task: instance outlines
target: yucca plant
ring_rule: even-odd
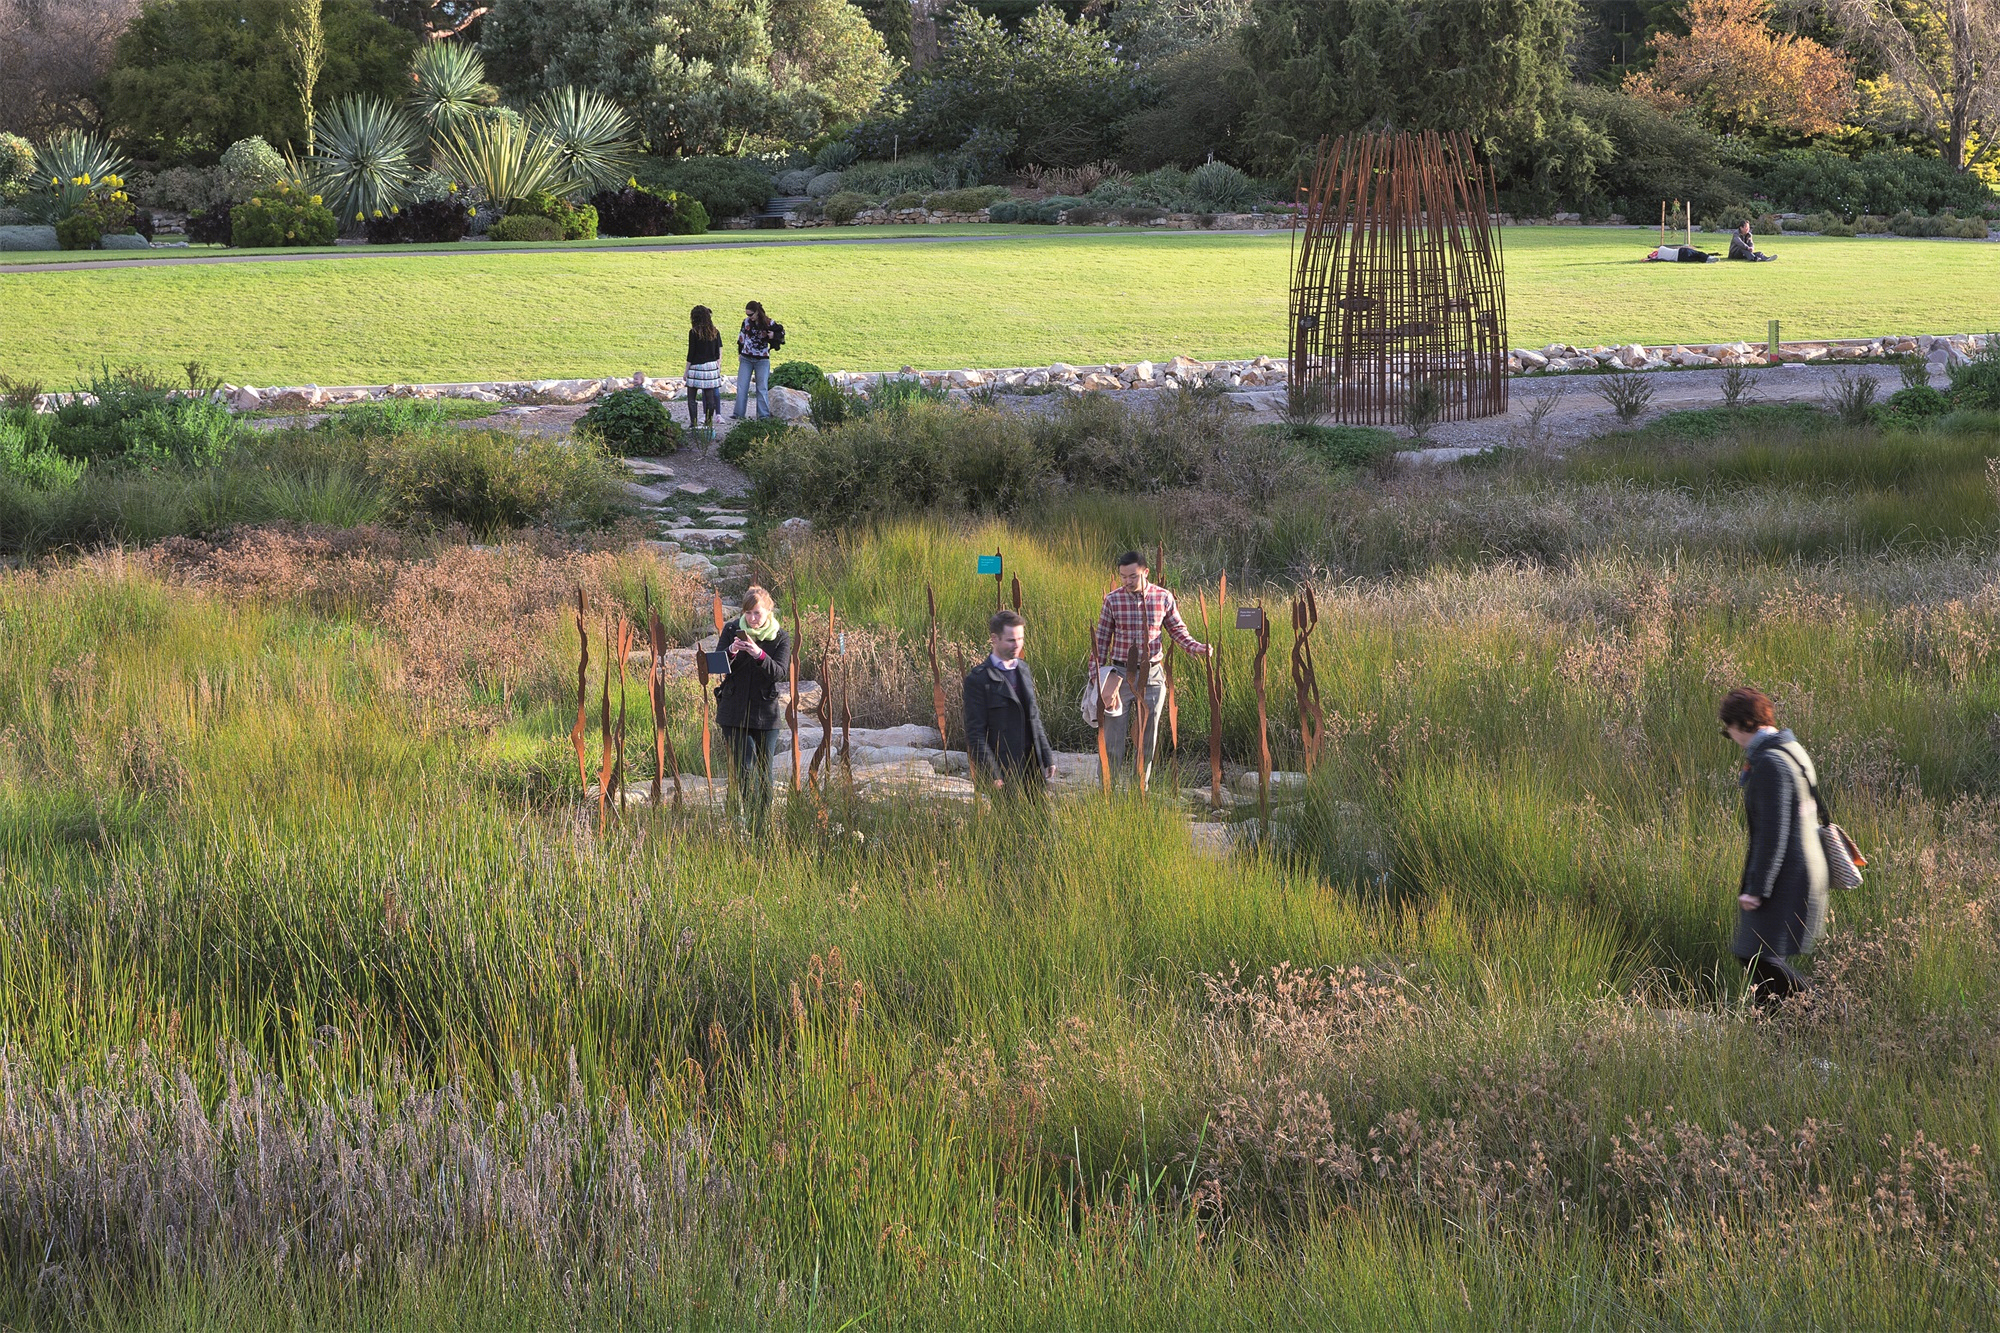
[[[410,66],[414,85],[409,101],[413,111],[435,140],[445,135],[497,101],[498,91],[486,82],[483,62],[472,47],[454,42],[432,42],[422,48]]]
[[[529,125],[555,145],[568,172],[577,181],[594,189],[614,188],[625,182],[636,146],[631,137],[632,120],[621,108],[600,94],[566,86],[541,96],[529,109]]]
[[[492,203],[502,206],[540,193],[563,197],[575,193],[583,183],[571,173],[556,142],[508,119],[480,116],[454,130],[446,140],[434,146],[436,169],[463,184],[473,187]]]
[[[316,151],[311,161],[314,179],[343,223],[358,221],[401,206],[420,164],[414,159],[422,138],[419,130],[399,108],[378,97],[354,94],[315,116]]]
[[[68,208],[90,193],[92,188],[107,177],[123,177],[128,165],[125,159],[103,139],[71,128],[53,135],[36,151],[36,188],[55,197],[61,207]]]

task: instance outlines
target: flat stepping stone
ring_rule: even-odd
[[[670,496],[664,490],[635,481],[622,482],[624,493],[649,505],[658,506],[664,504]]]
[[[676,474],[673,468],[655,459],[645,458],[627,458],[623,461],[628,469],[644,476],[654,477],[671,480]],[[531,408],[525,408],[518,411],[535,411]]]
[[[700,521],[711,528],[740,529],[747,525],[747,519],[740,515],[730,514],[711,513],[700,516]]]
[[[668,539],[683,542],[725,542],[733,544],[740,539],[741,533],[730,529],[692,528],[672,528],[667,531]]]
[[[693,482],[684,482],[677,485],[674,490],[684,494],[698,496],[711,493],[713,488],[707,485]]]

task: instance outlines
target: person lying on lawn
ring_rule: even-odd
[[[1718,256],[1691,246],[1668,244],[1657,247],[1644,257],[1650,262],[1675,262],[1698,263],[1716,262]]]

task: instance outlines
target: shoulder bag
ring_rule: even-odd
[[[1837,824],[1832,822],[1826,804],[1800,755],[1792,753],[1796,745],[1779,746],[1805,780],[1818,812],[1819,822],[1818,832],[1828,869],[1830,886],[1840,889],[1858,888],[1863,881],[1861,870],[1868,863],[1850,836]]]

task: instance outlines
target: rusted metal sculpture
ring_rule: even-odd
[[[940,739],[940,748],[948,751],[947,708],[947,699],[942,682],[941,668],[938,652],[939,636],[936,599],[931,585],[927,584],[926,591],[929,620],[927,644],[929,663],[933,680],[933,703]]]
[[[578,761],[581,787],[587,792],[590,786],[585,738],[587,734],[587,675],[589,662],[585,596],[580,586],[576,590],[575,624],[579,637],[579,656],[577,682],[577,713],[571,737]]]
[[[1269,738],[1265,672],[1270,636],[1269,620],[1260,602],[1257,607],[1257,622],[1255,628],[1256,653],[1253,662],[1253,686],[1257,707],[1259,755],[1259,806],[1264,828],[1268,830],[1270,786],[1272,767]]]
[[[1164,670],[1164,701],[1169,727],[1170,750],[1178,759],[1178,711],[1175,690],[1174,655],[1175,645],[1171,635],[1162,635],[1162,647]],[[1165,582],[1164,545],[1161,541],[1156,544],[1156,555],[1154,567],[1158,574],[1158,581]]]
[[[655,770],[651,793],[652,804],[657,807],[663,803],[663,775],[671,771],[674,791],[674,806],[677,811],[681,808],[683,792],[678,758],[671,734],[666,696],[666,675],[665,671],[666,637],[658,609],[650,603],[650,592],[648,588],[647,607],[650,652],[649,691],[654,729]]]
[[[1206,692],[1210,723],[1211,808],[1220,809],[1223,803],[1222,728],[1222,688],[1219,673],[1219,654],[1210,624],[1205,595],[1198,592],[1198,602],[1205,634],[1211,645],[1211,651],[1203,660],[1206,670]],[[1218,592],[1219,605],[1226,600],[1226,573]]]
[[[799,655],[802,647],[803,625],[798,614],[795,591],[790,598],[790,605],[794,639],[788,659],[788,686],[787,721],[791,747],[791,783],[789,794],[794,797],[798,795],[802,779],[802,769],[799,748],[799,716],[798,701],[799,679]]]
[[[1501,243],[1488,209],[1495,192],[1491,167],[1477,162],[1465,134],[1353,134],[1321,145],[1294,221],[1289,361],[1291,392],[1339,422],[1403,424],[1409,394],[1421,384],[1436,394],[1437,420],[1464,420],[1500,414],[1507,410],[1506,329]]]
[[[833,654],[837,631],[837,618],[834,604],[830,598],[827,614],[827,632],[818,675],[820,689],[813,713],[820,726],[821,734],[808,770],[808,785],[816,792],[821,792],[821,767],[827,762],[832,733],[830,702],[834,693],[835,669]],[[832,773],[828,764],[828,779]]]
[[[1311,775],[1315,768],[1321,745],[1324,718],[1311,646],[1311,636],[1318,623],[1318,611],[1311,585],[1307,583],[1301,596],[1293,599],[1291,607],[1294,635],[1291,666],[1300,719],[1301,739],[1306,774]]]

